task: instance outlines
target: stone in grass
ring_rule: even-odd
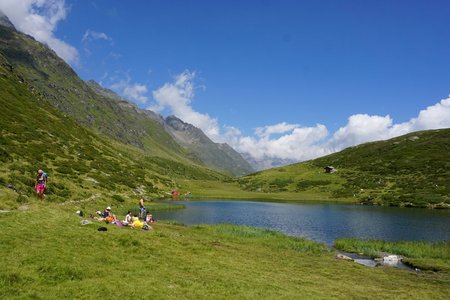
[[[402,256],[396,255],[386,255],[388,256],[384,256],[383,259],[384,262],[398,262],[402,260],[403,258]]]
[[[336,256],[336,258],[342,260],[352,261],[354,260],[350,257],[340,253],[339,252]]]

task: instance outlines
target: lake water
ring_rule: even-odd
[[[155,218],[162,220],[174,220],[188,225],[199,224],[213,224],[226,223],[267,228],[279,231],[287,235],[307,238],[316,241],[332,245],[335,239],[346,237],[369,239],[379,239],[392,241],[405,240],[420,240],[435,241],[450,240],[450,210],[442,210],[367,206],[358,205],[328,204],[283,203],[240,201],[179,201],[187,208],[178,210],[161,212],[155,212]]]

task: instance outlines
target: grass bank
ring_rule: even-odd
[[[0,227],[2,231],[0,238],[0,269],[0,299],[24,299],[28,298],[47,299],[139,298],[174,299],[221,299],[235,297],[240,299],[269,298],[323,299],[327,298],[348,299],[355,298],[446,299],[450,292],[450,278],[443,273],[416,273],[390,268],[369,268],[344,261],[336,260],[333,253],[322,244],[302,239],[289,237],[273,231],[242,226],[224,225],[187,227],[164,222],[154,223],[152,231],[141,231],[107,225],[108,231],[100,232],[96,229],[104,223],[81,226],[79,217],[74,212],[82,207],[75,204],[62,205],[47,203],[43,205],[31,204],[28,210],[0,214]]]
[[[397,254],[405,257],[404,262],[419,269],[437,271],[446,273],[450,276],[450,241],[435,242],[415,241],[405,241],[393,242],[377,240],[343,239],[339,239],[335,241],[335,247],[338,249],[349,252],[360,253],[370,256],[374,258],[381,257],[386,254]]]
[[[226,182],[210,180],[184,180],[179,184],[182,192],[190,191],[193,194],[189,197],[195,197],[195,199],[228,199],[257,200],[262,201],[266,200],[277,201],[301,201],[343,203],[357,203],[356,199],[340,197],[334,197],[329,193],[315,190],[289,191],[291,190],[280,191],[256,190],[245,190],[241,188],[240,179]]]

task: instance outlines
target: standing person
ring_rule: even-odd
[[[144,204],[144,197],[141,197],[139,201],[139,212],[140,210],[139,217],[141,219],[145,219],[146,211]]]
[[[37,195],[41,202],[43,202],[45,197],[44,193],[47,186],[48,181],[48,177],[46,173],[42,170],[41,169],[39,170],[38,171],[35,186],[35,188]]]

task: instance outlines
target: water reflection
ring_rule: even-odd
[[[424,240],[437,241],[450,239],[450,210],[438,210],[403,208],[372,207],[357,205],[278,203],[238,201],[186,201],[181,203],[185,205],[186,209],[167,212],[157,212],[158,219],[166,219],[175,220],[188,225],[197,224],[209,224],[226,223],[255,226],[273,229],[292,236],[303,237],[331,245],[337,237],[350,237],[370,239],[397,240]]]

